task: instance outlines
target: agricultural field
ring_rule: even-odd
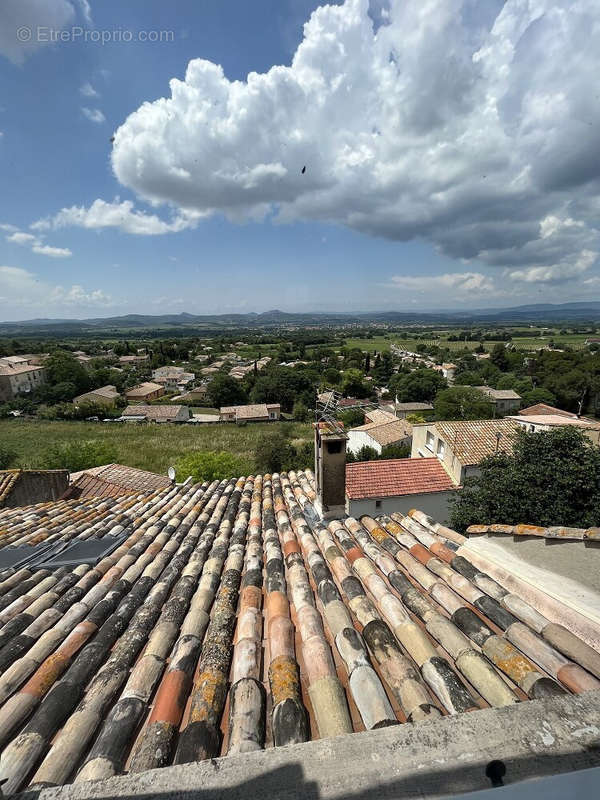
[[[10,419],[0,421],[0,442],[8,449],[17,453],[18,465],[27,468],[39,468],[44,466],[43,458],[48,449],[66,443],[99,442],[114,448],[115,462],[163,474],[184,454],[192,450],[226,451],[239,457],[245,465],[246,475],[254,471],[254,453],[259,436],[267,432],[283,431],[294,441],[312,441],[311,425],[304,423],[258,423],[239,426],[229,423],[207,424],[150,424],[74,422]]]

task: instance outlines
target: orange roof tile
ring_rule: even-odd
[[[455,488],[455,485],[437,458],[408,458],[374,461],[348,464],[346,468],[346,492],[350,499],[374,497],[385,497],[445,491]]]

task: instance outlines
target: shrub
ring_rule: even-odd
[[[279,432],[271,434],[268,433],[261,436],[258,440],[255,450],[255,466],[257,471],[271,473],[293,468],[295,466],[294,461],[296,453],[291,443],[284,434]]]
[[[6,469],[14,465],[17,456],[16,452],[12,450],[8,447],[4,445],[0,444],[0,469]]]
[[[116,450],[112,445],[96,440],[79,442],[68,442],[52,446],[47,450],[43,460],[43,466],[47,469],[67,469],[74,472],[115,462],[117,458]]]
[[[239,476],[245,472],[245,464],[241,459],[225,451],[192,451],[181,457],[176,464],[177,480],[184,480],[191,476],[194,481],[206,481],[221,480]]]

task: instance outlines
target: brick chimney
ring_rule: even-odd
[[[345,516],[345,488],[346,446],[347,436],[343,431],[337,430],[325,422],[314,423],[315,439],[315,464],[316,496],[315,505],[317,510],[324,518]]]

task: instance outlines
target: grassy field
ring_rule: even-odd
[[[0,420],[0,442],[18,455],[19,466],[33,468],[42,466],[45,448],[67,442],[99,441],[114,447],[118,463],[164,474],[169,466],[174,464],[181,455],[192,450],[226,451],[240,457],[246,465],[243,472],[250,473],[254,467],[254,451],[258,438],[265,432],[274,432],[283,428],[293,440],[312,440],[311,425],[303,423],[256,423],[240,427],[229,423],[202,425],[176,425],[170,424],[150,425],[23,420]]]
[[[346,340],[346,346],[352,348],[358,348],[366,352],[388,352],[392,342],[402,349],[416,352],[418,344],[424,344],[427,346],[436,346],[445,347],[453,351],[457,351],[465,349],[474,350],[479,346],[479,342],[475,341],[449,341],[442,337],[438,338],[434,337],[426,339],[402,339],[393,335],[388,337],[383,336],[371,338],[355,338]],[[491,351],[497,342],[495,341],[485,341],[484,346],[487,351]]]

